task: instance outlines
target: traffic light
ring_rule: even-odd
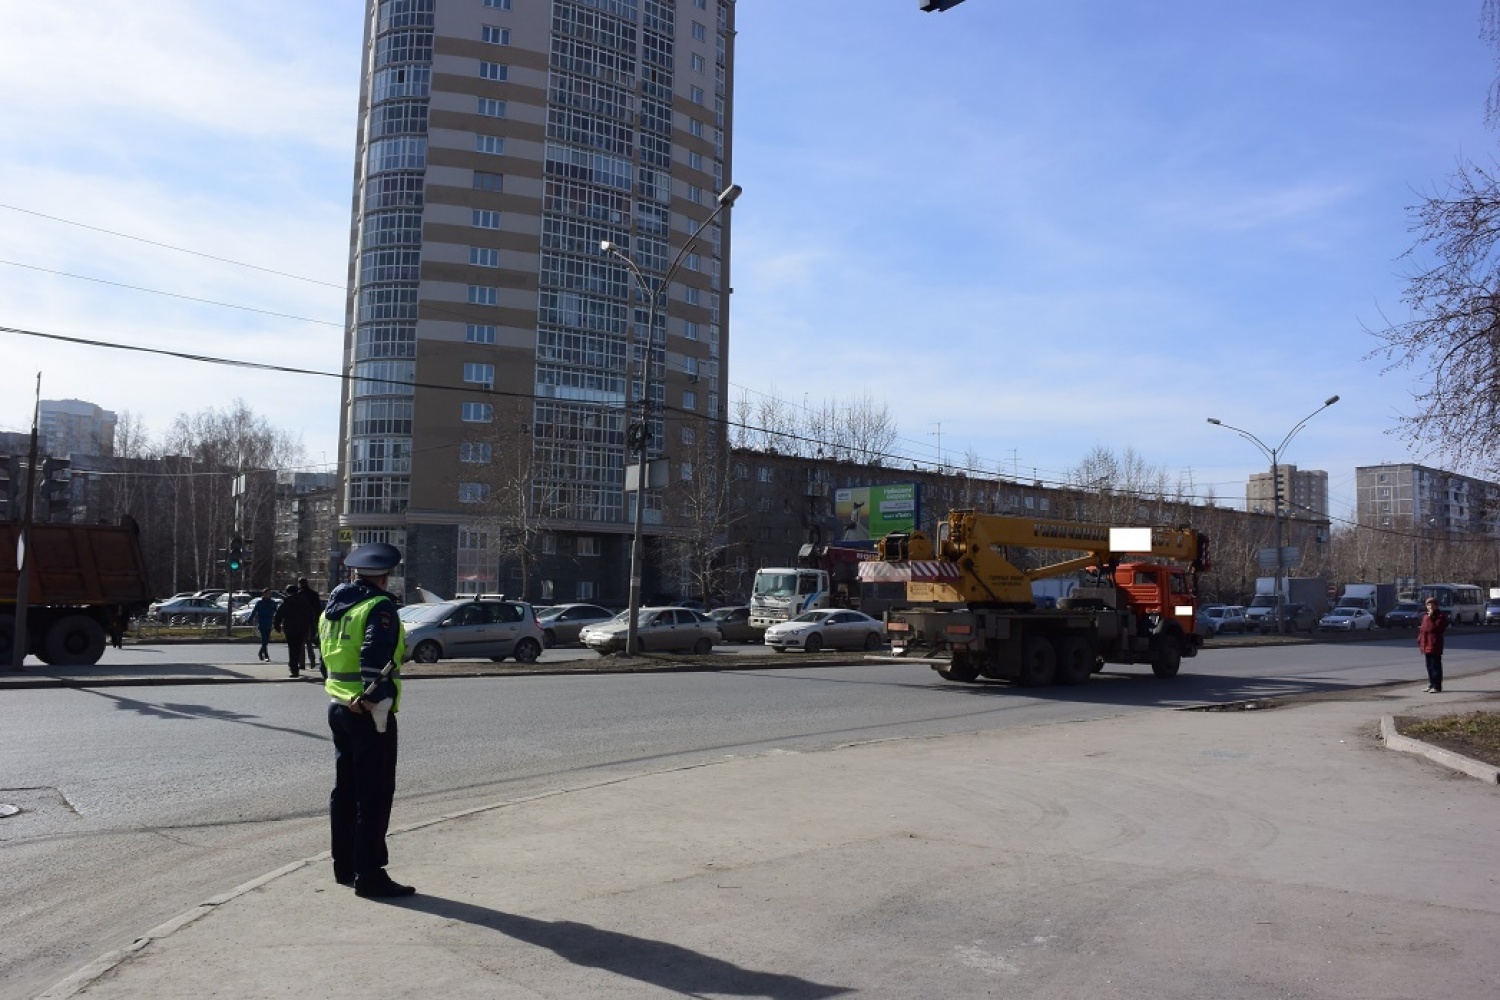
[[[71,481],[60,474],[67,472],[71,464],[70,460],[51,457],[46,457],[43,462],[41,473],[41,500],[48,504],[67,503],[71,502]]]
[[[227,568],[232,572],[237,572],[242,569],[244,562],[244,542],[241,536],[237,535],[232,538],[229,547],[227,557]]]

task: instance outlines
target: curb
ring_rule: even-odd
[[[1382,715],[1381,720],[1381,737],[1388,749],[1416,754],[1490,784],[1500,784],[1500,768],[1461,755],[1399,734],[1393,715]]]

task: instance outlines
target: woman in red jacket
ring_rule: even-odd
[[[1418,647],[1424,654],[1430,684],[1425,693],[1440,693],[1442,689],[1442,657],[1444,646],[1444,633],[1448,625],[1448,615],[1440,610],[1435,599],[1430,598],[1425,601],[1426,613],[1421,619],[1417,636]]]

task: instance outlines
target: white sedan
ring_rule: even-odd
[[[835,609],[823,609],[806,612],[791,620],[773,625],[766,629],[764,643],[779,652],[797,648],[813,654],[825,648],[860,649],[871,651],[881,648],[884,641],[884,626],[882,622],[858,611]]]
[[[1320,630],[1333,630],[1348,631],[1367,630],[1375,627],[1375,618],[1367,609],[1340,606],[1322,617],[1319,623]]]

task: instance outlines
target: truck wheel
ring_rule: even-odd
[[[1056,681],[1062,685],[1070,685],[1086,683],[1093,672],[1095,664],[1095,655],[1088,642],[1080,637],[1074,636],[1064,638],[1058,643]]]
[[[935,668],[939,676],[947,680],[963,683],[973,683],[978,677],[979,673],[978,668],[971,659],[966,656],[961,658],[955,657],[946,664]]]
[[[52,624],[47,631],[43,641],[42,658],[47,664],[63,666],[94,664],[100,659],[106,646],[107,638],[103,628],[96,620],[88,616],[75,614],[62,617]]]
[[[1050,685],[1055,678],[1057,665],[1057,651],[1049,640],[1040,636],[1032,636],[1026,640],[1023,649],[1019,681],[1025,687],[1041,687]]]
[[[1166,679],[1175,677],[1179,671],[1181,657],[1180,648],[1177,640],[1174,636],[1162,635],[1157,639],[1152,666],[1153,672],[1157,678]]]

